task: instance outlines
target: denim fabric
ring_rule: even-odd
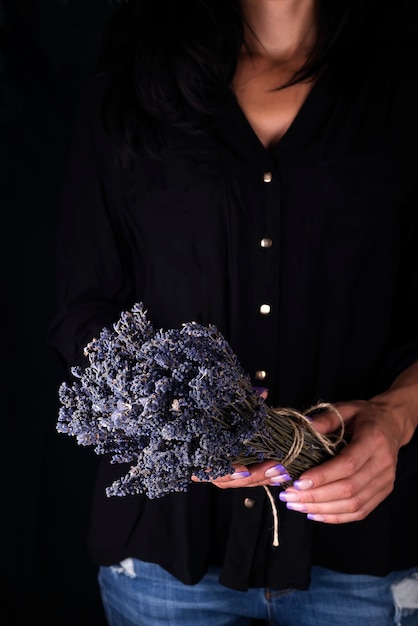
[[[184,585],[157,565],[132,559],[127,559],[118,565],[100,568],[99,581],[105,612],[110,626],[250,626],[253,619],[263,620],[273,626],[418,626],[417,591],[418,568],[401,572],[395,572],[385,578],[361,575],[347,575],[319,567],[313,567],[311,588],[306,591],[287,590],[278,592],[267,589],[252,589],[247,592],[230,590],[218,583],[219,569],[211,568],[201,582],[193,586]],[[400,588],[407,593],[398,594],[395,600],[392,591]]]

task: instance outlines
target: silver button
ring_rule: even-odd
[[[263,315],[267,315],[270,313],[271,309],[270,305],[266,304],[262,304],[260,307],[260,313]]]
[[[261,370],[255,372],[255,378],[258,380],[264,380],[266,377],[268,372]]]
[[[244,501],[244,506],[247,508],[254,508],[256,501],[253,499],[249,498],[245,498]]]
[[[260,242],[260,246],[263,248],[267,248],[271,247],[273,243],[272,239],[268,238],[262,238]]]
[[[272,180],[272,173],[270,172],[265,172],[263,176],[263,179],[265,183],[270,183]]]

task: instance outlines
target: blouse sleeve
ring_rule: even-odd
[[[398,282],[393,310],[392,336],[388,346],[387,357],[384,361],[386,384],[389,385],[401,372],[418,359],[418,186],[416,185],[409,197],[401,217],[400,234],[400,263],[398,275]]]
[[[81,98],[75,120],[73,137],[63,191],[62,201],[57,230],[56,249],[57,310],[49,330],[50,342],[68,367],[84,363],[83,349],[90,340],[99,334],[101,329],[115,322],[124,308],[131,305],[131,287],[124,261],[127,253],[119,225],[118,208],[120,191],[114,188],[116,178],[112,166],[114,160],[112,145],[102,125],[100,112],[101,88],[94,84],[86,89]]]

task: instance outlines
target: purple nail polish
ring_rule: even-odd
[[[288,475],[287,472],[286,468],[280,464],[278,464],[270,468],[265,471],[265,477],[269,478],[281,475]]]
[[[322,515],[316,514],[308,514],[307,517],[310,520],[318,522],[322,522],[324,521],[324,517]]]
[[[298,502],[288,502],[286,505],[286,507],[290,510],[301,512],[306,512],[307,508],[306,504]]]
[[[231,476],[231,478],[235,480],[245,478],[250,476],[251,474],[251,473],[246,471],[243,471],[239,472],[234,472]]]
[[[292,502],[298,502],[300,499],[299,493],[284,491],[279,494],[279,499],[283,502],[287,502],[285,503]]]
[[[270,477],[270,482],[274,484],[282,484],[280,483],[291,481],[291,477],[288,474],[284,473],[286,474],[282,474]]]
[[[296,489],[301,490],[305,490],[309,489],[313,487],[313,482],[312,480],[307,478],[307,479],[298,480],[294,481],[293,485]]]

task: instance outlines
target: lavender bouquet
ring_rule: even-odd
[[[144,493],[151,499],[174,492],[187,491],[192,474],[201,479],[214,478],[232,473],[234,464],[250,465],[268,459],[276,459],[286,467],[290,476],[295,479],[308,468],[323,461],[336,453],[342,441],[342,434],[334,438],[321,436],[313,429],[307,417],[291,409],[272,409],[257,393],[228,343],[214,325],[206,327],[194,322],[184,323],[181,329],[155,330],[148,319],[142,303],[138,303],[129,311],[123,312],[111,330],[106,328],[86,346],[87,368],[72,367],[74,382],[61,384],[59,391],[60,406],[57,427],[58,432],[74,437],[80,446],[93,446],[97,455],[108,454],[112,463],[131,463],[130,471],[105,489],[108,496]],[[328,408],[332,405],[322,404],[318,408]]]

